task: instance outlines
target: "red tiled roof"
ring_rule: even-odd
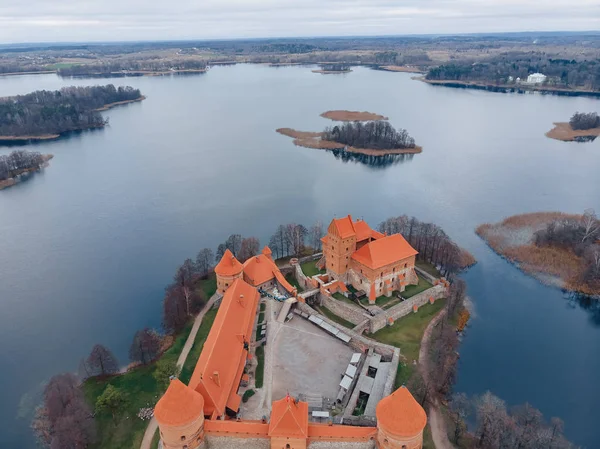
[[[415,436],[422,432],[427,422],[427,417],[425,412],[406,387],[402,386],[390,395],[384,398],[377,404],[376,411],[376,416],[379,426],[385,431],[391,434],[399,437],[408,438]]]
[[[399,261],[415,255],[418,253],[404,238],[401,234],[395,234],[377,239],[366,244],[354,253],[351,257],[358,262],[372,269],[376,269]]]
[[[189,384],[193,388],[203,396],[205,404],[204,409],[206,415],[217,416],[223,415],[228,404],[232,403],[230,398],[237,393],[248,351],[244,347],[244,342],[249,343],[252,339],[252,329],[259,299],[259,294],[255,288],[240,279],[236,279],[225,293],[211,329],[205,343]]]
[[[333,425],[314,423],[309,423],[308,428],[308,437],[312,440],[337,441],[366,441],[377,434],[377,427],[363,427],[343,425]]]
[[[263,254],[252,257],[245,262],[244,263],[243,268],[244,274],[250,284],[257,286],[274,278],[275,276],[273,271],[278,269],[271,259]]]
[[[292,438],[307,438],[308,434],[308,404],[305,402],[296,401],[288,396],[272,403],[271,419],[268,433],[270,437],[276,436],[280,436]]]
[[[347,215],[349,216],[339,219],[335,219],[331,222],[336,228],[338,234],[342,239],[353,236],[357,233],[354,228],[352,219],[351,215]]]
[[[226,249],[221,259],[217,265],[216,265],[214,270],[216,274],[226,276],[232,276],[237,275],[241,273],[243,268],[242,264],[236,259],[229,249]]]
[[[186,425],[191,423],[203,415],[204,401],[203,397],[198,392],[182,383],[179,379],[173,379],[170,383],[165,393],[157,403],[154,409],[154,415],[159,423],[163,425],[178,426]]]

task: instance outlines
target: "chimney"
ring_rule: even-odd
[[[219,372],[217,371],[216,370],[213,374],[213,381],[217,384],[215,385],[220,386]]]

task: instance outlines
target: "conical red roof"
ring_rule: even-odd
[[[427,417],[425,411],[412,395],[406,387],[402,386],[390,395],[382,399],[378,404],[376,408],[376,417],[378,422],[378,426],[386,432],[392,435],[404,438],[410,438],[416,436],[422,432],[427,422]]]
[[[191,423],[200,417],[204,415],[204,398],[197,392],[184,384],[178,379],[173,379],[170,383],[165,393],[155,406],[154,415],[157,420],[160,424],[174,426],[183,426]]]
[[[226,249],[220,261],[215,268],[215,273],[219,275],[226,276],[234,276],[239,274],[242,272],[243,268],[242,264],[236,259],[229,249]]]

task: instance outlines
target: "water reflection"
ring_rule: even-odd
[[[591,324],[596,327],[600,327],[600,299],[597,297],[593,297],[574,292],[563,290],[563,292],[568,302],[569,307],[574,308],[579,307],[589,313],[589,319]]]
[[[353,153],[342,150],[327,150],[333,154],[335,158],[340,160],[345,163],[352,162],[368,166],[374,169],[382,169],[403,163],[411,161],[414,155],[415,154],[406,154],[392,155],[376,156]]]

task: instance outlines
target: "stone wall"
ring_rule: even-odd
[[[370,333],[374,333],[386,326],[390,318],[394,321],[413,312],[413,306],[420,307],[428,302],[431,297],[436,300],[445,296],[447,291],[443,285],[436,285],[414,296],[409,299],[398,304],[385,311],[385,312],[372,317],[370,323]]]
[[[399,364],[400,358],[400,349],[395,350],[391,362],[391,366],[388,372],[388,376],[384,388],[383,397],[389,396],[394,390],[394,386]]]
[[[415,266],[415,271],[417,271],[419,275],[426,279],[427,280],[431,283],[434,284],[438,279],[417,266]]]
[[[336,315],[356,325],[365,321],[371,317],[360,308],[328,296],[320,293],[320,303]]]

